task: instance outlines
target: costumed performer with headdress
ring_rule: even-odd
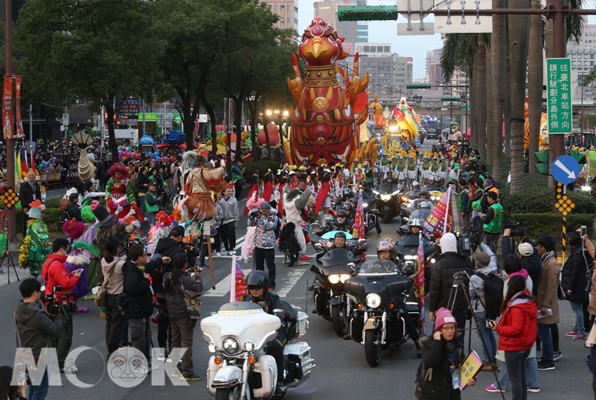
[[[30,203],[28,214],[29,219],[27,223],[26,236],[20,248],[19,257],[19,263],[21,268],[29,268],[31,275],[37,277],[41,272],[42,266],[46,259],[48,254],[52,253],[52,244],[49,237],[49,232],[47,226],[42,220],[42,211],[46,208],[38,198]]]
[[[111,177],[106,184],[106,199],[108,208],[111,214],[116,214],[119,220],[131,215],[136,214],[138,219],[142,222],[143,215],[139,207],[137,206],[135,196],[132,188],[129,184],[129,173],[128,168],[121,163],[117,163],[108,168],[108,173]]]

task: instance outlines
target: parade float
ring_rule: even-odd
[[[368,119],[368,102],[366,90],[368,83],[368,73],[362,78],[358,77],[359,62],[357,53],[354,58],[352,77],[342,68],[334,64],[336,61],[344,59],[350,54],[343,49],[344,37],[338,35],[337,31],[317,16],[305,30],[297,54],[306,64],[306,77],[302,79],[296,56],[292,57],[295,78],[287,80],[288,87],[296,102],[296,106],[292,111],[292,127],[289,137],[289,143],[285,143],[285,150],[291,164],[299,165],[305,161],[309,164],[338,164],[351,165],[358,156],[359,150],[371,156],[375,141],[359,145],[359,126]],[[339,84],[338,73],[342,77],[344,84]]]

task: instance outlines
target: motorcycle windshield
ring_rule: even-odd
[[[385,182],[380,184],[379,189],[378,191],[383,194],[390,194],[396,191],[397,191],[397,186],[396,184],[386,183]]]
[[[420,208],[413,211],[410,216],[410,220],[415,219],[420,219],[424,221],[425,221],[432,212],[433,207],[431,208]]]
[[[332,249],[320,258],[321,269],[326,271],[330,273],[337,273],[347,269],[349,270],[348,264],[358,262],[358,258],[354,254],[353,252],[348,250],[344,248],[336,248]]]
[[[385,275],[395,275],[400,274],[397,265],[392,261],[372,260],[364,263],[361,267],[358,273],[358,276]]]
[[[219,310],[218,313],[202,319],[200,325],[205,337],[205,341],[215,344],[218,349],[222,349],[222,341],[229,337],[234,337],[242,347],[247,340],[253,342],[258,349],[277,335],[277,331],[281,325],[281,320],[276,316],[265,313],[261,307],[257,304],[248,302],[225,303]]]

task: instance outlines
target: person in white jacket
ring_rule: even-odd
[[[306,182],[301,181],[298,188],[291,190],[286,194],[284,196],[284,207],[286,214],[286,222],[292,222],[295,226],[295,234],[301,248],[300,252],[300,256],[304,256],[306,249],[306,243],[301,224],[302,224],[302,219],[301,212],[306,206],[311,196],[311,190],[305,187]]]

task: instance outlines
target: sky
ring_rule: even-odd
[[[374,42],[391,43],[392,52],[404,56],[413,58],[413,80],[424,79],[426,74],[425,68],[426,52],[432,50],[442,48],[442,43],[440,34],[430,35],[397,36],[397,23],[407,23],[406,19],[400,16],[397,21],[368,21],[369,33],[369,42]],[[314,15],[313,0],[299,0],[298,33],[301,36],[307,26],[308,27]],[[368,0],[368,5],[396,5],[395,0]],[[432,17],[427,20],[432,22]]]

